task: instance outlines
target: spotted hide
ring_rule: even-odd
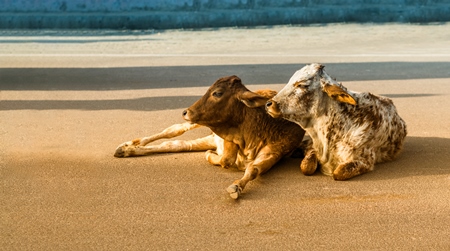
[[[348,90],[341,84],[334,80],[323,70],[324,66],[317,64],[312,64],[304,67],[295,73],[284,88],[266,104],[266,109],[270,115],[277,118],[281,117],[298,124],[308,133],[312,140],[312,144],[305,151],[305,157],[301,164],[302,171],[306,174],[313,174],[319,161],[322,173],[332,176],[336,180],[345,180],[373,170],[376,163],[394,159],[400,152],[407,133],[405,123],[398,114],[392,101],[388,98],[368,93],[359,93]]]

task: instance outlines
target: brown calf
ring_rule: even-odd
[[[199,151],[207,150],[206,155],[207,161],[214,165],[219,165],[225,168],[234,167],[245,171],[244,176],[226,189],[232,198],[237,199],[248,182],[254,179],[259,175],[267,171],[283,157],[288,155],[299,147],[305,132],[296,124],[283,119],[273,118],[266,113],[264,106],[267,101],[277,93],[273,91],[263,91],[251,92],[243,85],[238,77],[232,76],[219,79],[211,86],[203,97],[182,113],[187,123],[172,126],[160,133],[153,136],[123,143],[116,150],[115,156],[120,157],[144,155],[152,153],[162,152]],[[157,139],[174,137],[199,126],[209,127],[213,132],[211,136],[189,141],[168,141],[156,146],[144,146]]]

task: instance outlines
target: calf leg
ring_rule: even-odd
[[[201,127],[201,125],[193,123],[187,122],[180,124],[175,124],[165,129],[161,132],[157,134],[139,139],[139,145],[143,146],[148,144],[154,141],[165,138],[172,138],[178,136],[179,136],[190,130]]]
[[[118,157],[139,156],[154,153],[174,152],[189,151],[195,151],[212,150],[216,148],[213,135],[194,140],[184,141],[179,140],[175,141],[168,141],[156,146],[144,146],[152,142],[164,138],[172,138],[181,135],[187,131],[197,128],[202,126],[196,124],[192,124],[187,122],[182,124],[176,124],[169,127],[160,133],[144,138],[126,142],[118,146],[113,156]]]
[[[162,143],[158,145],[140,146],[134,146],[132,145],[126,148],[126,153],[121,152],[120,149],[117,149],[115,155],[117,157],[138,156],[142,156],[151,154],[156,153],[173,153],[177,152],[200,151],[211,150],[216,148],[214,139],[214,135],[210,135],[205,137],[193,140],[181,140],[167,141]],[[127,155],[120,155],[125,154]]]
[[[234,181],[232,185],[227,188],[227,191],[233,199],[237,199],[240,195],[248,182],[254,179],[259,175],[264,173],[269,170],[272,166],[280,160],[280,157],[272,154],[263,154],[258,156],[255,160],[248,163],[243,177],[239,180]]]
[[[300,167],[301,170],[304,175],[312,175],[316,171],[318,164],[318,162],[316,154],[314,150],[314,149],[311,148],[305,151],[305,156],[302,161]]]
[[[231,167],[236,167],[236,163],[238,151],[239,149],[237,145],[232,142],[227,141],[223,141],[223,147],[224,147],[222,155],[217,154],[217,153],[210,150],[206,152],[206,158],[208,162],[214,165],[219,165],[227,169]]]

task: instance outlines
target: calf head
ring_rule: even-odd
[[[253,108],[263,106],[267,102],[268,98],[257,94],[250,91],[242,84],[241,79],[236,76],[231,76],[218,79],[207,91],[204,96],[183,112],[183,118],[188,121],[210,127],[217,127],[224,125],[231,127],[241,123],[244,118],[243,114],[243,108],[248,107]]]
[[[312,118],[317,117],[326,113],[330,102],[341,102],[356,105],[356,100],[346,88],[334,80],[323,70],[324,66],[319,64],[310,64],[297,71],[290,79],[286,86],[274,97],[266,103],[266,111],[273,117],[281,117],[297,123],[304,128],[309,127],[312,122]]]

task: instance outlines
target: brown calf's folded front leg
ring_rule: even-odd
[[[232,142],[228,141],[223,141],[223,147],[224,147],[222,155],[218,155],[218,154],[212,151],[207,151],[206,154],[206,158],[208,162],[214,165],[219,165],[226,169],[230,168],[231,167],[236,167],[236,161],[239,148],[237,145]]]
[[[233,184],[228,187],[227,191],[233,199],[237,199],[241,194],[243,190],[249,181],[253,180],[260,175],[266,172],[275,164],[279,161],[281,157],[277,155],[271,154],[259,154],[255,160],[247,163],[245,170],[244,176],[239,180],[234,181]]]

